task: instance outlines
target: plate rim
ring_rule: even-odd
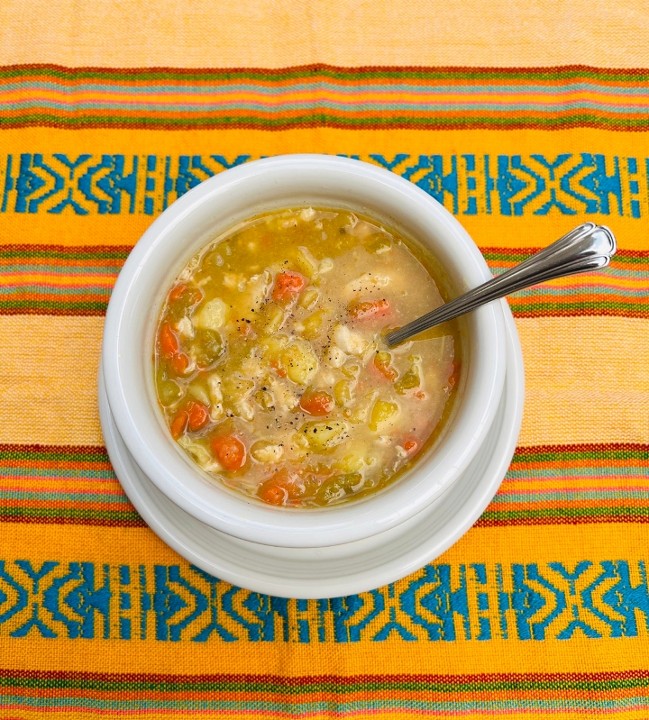
[[[200,569],[232,584],[256,592],[280,597],[313,599],[342,596],[365,592],[399,580],[436,559],[469,530],[482,513],[497,491],[514,454],[522,421],[524,389],[524,371],[522,354],[516,326],[508,304],[501,299],[507,334],[507,367],[503,395],[493,425],[499,424],[496,444],[504,448],[496,460],[489,458],[487,471],[483,472],[469,493],[461,514],[457,513],[429,534],[429,545],[418,552],[405,552],[397,569],[394,560],[385,566],[319,583],[310,578],[302,579],[290,572],[291,563],[308,563],[315,566],[327,563],[327,554],[335,556],[351,549],[358,551],[351,557],[359,557],[370,549],[402,536],[414,527],[423,524],[438,505],[460,491],[463,479],[471,470],[473,463],[451,487],[417,515],[401,525],[359,541],[329,548],[276,548],[234,537],[206,525],[176,505],[163,494],[135,463],[117,429],[108,404],[102,367],[98,374],[100,422],[107,451],[117,478],[130,501],[151,530],[177,553]],[[209,558],[192,535],[191,527],[206,532],[209,537],[236,544],[240,548],[271,556],[275,553],[275,560],[284,570],[283,577],[269,572],[262,574],[223,560],[216,552]],[[175,529],[162,522],[152,507],[159,503],[168,504],[168,511],[176,516]],[[492,427],[485,443],[494,432]],[[482,457],[479,450],[475,463]]]

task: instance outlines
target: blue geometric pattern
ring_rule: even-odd
[[[388,157],[378,154],[352,156],[386,168],[412,181],[434,197],[456,215],[500,214],[505,216],[594,214],[636,218],[646,217],[649,207],[648,179],[649,159],[580,152],[547,157],[541,154],[515,155],[440,154],[416,155],[401,153]],[[72,156],[60,153],[25,153],[0,156],[0,213],[97,214],[133,214],[156,215],[192,187],[219,172],[255,158],[247,154],[228,157],[222,154],[166,156],[86,153]]]
[[[16,638],[123,639],[152,639],[162,642],[230,642],[351,643],[395,639],[407,642],[431,642],[509,640],[567,640],[576,636],[591,638],[649,638],[649,589],[646,560],[563,563],[430,565],[405,580],[363,594],[319,600],[281,599],[234,587],[191,565],[118,565],[50,561],[37,564],[19,559],[0,562],[0,634]]]

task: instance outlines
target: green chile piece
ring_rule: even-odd
[[[348,474],[337,475],[328,479],[321,485],[316,494],[316,501],[322,505],[327,505],[340,500],[348,496],[353,494],[355,489],[361,481],[362,477],[360,473],[346,473]]]

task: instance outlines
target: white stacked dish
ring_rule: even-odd
[[[214,235],[255,214],[273,208],[313,205],[356,208],[398,227],[431,249],[461,291],[490,279],[488,267],[473,241],[445,209],[415,185],[387,171],[353,160],[315,155],[295,155],[262,160],[229,170],[191,190],[160,216],[136,245],[119,276],[107,311],[99,386],[101,422],[110,459],[129,499],[150,527],[181,555],[212,575],[256,591],[288,597],[328,597],[360,592],[396,580],[435,559],[472,526],[494,495],[511,461],[520,427],[523,401],[523,367],[515,325],[505,300],[475,310],[467,319],[468,354],[461,395],[443,440],[423,456],[409,473],[373,497],[322,510],[269,507],[229,492],[193,466],[171,439],[158,410],[153,383],[152,360],[155,324],[164,295],[182,265]]]

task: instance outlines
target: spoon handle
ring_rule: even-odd
[[[393,347],[408,338],[440,323],[454,318],[470,311],[485,303],[495,300],[518,290],[552,279],[582,272],[602,268],[608,265],[616,250],[616,242],[612,233],[608,228],[590,223],[586,223],[577,227],[547,247],[511,269],[396,330],[386,335],[387,345]]]

